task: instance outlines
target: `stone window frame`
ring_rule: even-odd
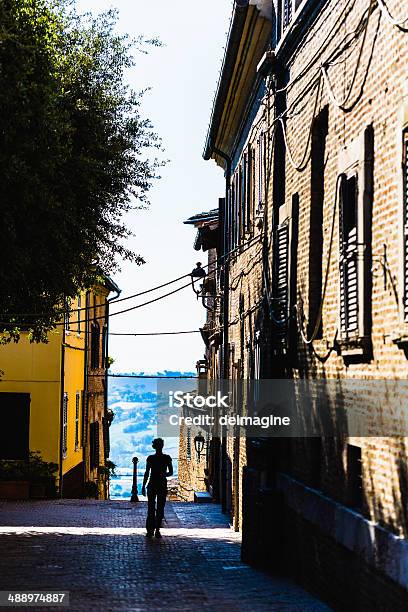
[[[372,248],[371,239],[371,228],[373,193],[373,156],[374,152],[373,143],[373,127],[371,123],[365,125],[360,134],[340,150],[338,157],[338,176],[344,176],[347,180],[357,175],[357,280],[358,318],[357,333],[352,337],[342,334],[341,327],[341,316],[340,307],[337,316],[337,327],[339,332],[337,344],[343,357],[356,359],[360,358],[367,359],[371,353],[371,252]],[[338,261],[338,305],[341,300],[340,271],[340,215],[338,211],[338,232],[337,243],[339,260]],[[338,210],[341,206],[340,193],[341,186],[339,184],[338,201]]]
[[[405,196],[404,189],[404,143],[405,137],[408,137],[408,85],[403,102],[398,113],[396,143],[396,176],[398,188],[397,191],[398,204],[397,208],[398,212],[398,263],[399,261],[397,276],[398,314],[398,326],[392,335],[393,342],[402,348],[406,349],[408,342],[408,319],[405,319],[404,312],[405,284],[406,278],[408,281],[408,263],[405,262],[405,205],[404,200]]]

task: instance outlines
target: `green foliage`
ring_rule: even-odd
[[[117,466],[115,463],[109,460],[105,460],[105,466],[99,466],[98,471],[99,475],[103,475],[107,477],[109,480],[112,476],[116,476],[115,470]]]
[[[28,461],[14,461],[0,460],[0,480],[5,481],[28,481],[31,483],[40,483],[47,484],[55,481],[55,475],[58,469],[58,465],[54,463],[42,460],[40,452],[30,452]]]
[[[84,487],[84,494],[86,498],[91,498],[95,499],[98,498],[98,486],[96,482],[92,481],[86,481]]]
[[[116,12],[110,11],[96,18],[80,17],[74,13],[70,2],[62,0],[8,0],[0,3],[0,104],[2,123],[0,134],[0,174],[2,256],[0,262],[0,333],[3,329],[2,341],[18,341],[21,328],[29,329],[31,341],[45,341],[46,334],[61,317],[61,309],[65,298],[74,297],[81,288],[89,287],[95,281],[97,269],[109,274],[117,268],[118,259],[128,259],[139,265],[144,260],[123,245],[130,233],[121,218],[130,209],[148,205],[147,194],[161,164],[151,153],[161,144],[148,121],[140,116],[141,93],[132,92],[125,83],[124,72],[134,65],[131,41],[115,33]],[[140,38],[133,47],[145,53],[147,45],[159,45],[158,40],[144,41]]]

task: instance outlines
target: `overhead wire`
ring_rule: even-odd
[[[94,306],[92,305],[87,306],[70,310],[65,309],[57,312],[41,313],[4,313],[0,315],[4,317],[48,317],[55,316],[56,313],[61,315],[93,310]],[[235,251],[249,248],[260,238],[257,236],[251,238],[247,241],[239,245],[224,255],[214,261],[202,267],[204,269],[216,264],[214,271],[222,268],[225,262],[226,258],[230,257]],[[191,272],[177,278],[137,294],[114,300],[113,304],[115,304],[147,294],[172,284],[187,277],[191,279]],[[113,313],[109,313],[109,316],[114,316],[117,314],[122,314],[135,309],[148,305],[173,294],[187,287],[191,286],[191,281],[189,283],[181,286],[173,291],[160,296],[154,299],[124,310]],[[72,323],[85,323],[87,319],[76,320]],[[97,317],[93,317],[93,320],[104,319],[105,315]],[[10,321],[0,321],[0,324],[10,324]],[[65,325],[65,322],[59,322],[53,325]],[[194,282],[204,280],[201,278],[197,278]],[[217,266],[217,262],[223,262]]]

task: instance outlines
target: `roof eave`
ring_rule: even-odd
[[[235,0],[233,13],[230,26],[222,67],[218,82],[205,144],[203,155],[204,160],[209,160],[214,152],[213,148],[226,99],[228,94],[230,82],[235,65],[236,58],[245,24],[249,4],[249,0]]]

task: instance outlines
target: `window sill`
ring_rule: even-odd
[[[337,346],[340,353],[342,357],[365,357],[369,354],[370,346],[370,338],[366,336],[354,336],[356,337],[344,338],[340,338],[337,342]]]
[[[391,338],[392,342],[398,346],[400,348],[407,348],[408,346],[408,324],[404,324],[399,328],[392,334],[391,333]]]

